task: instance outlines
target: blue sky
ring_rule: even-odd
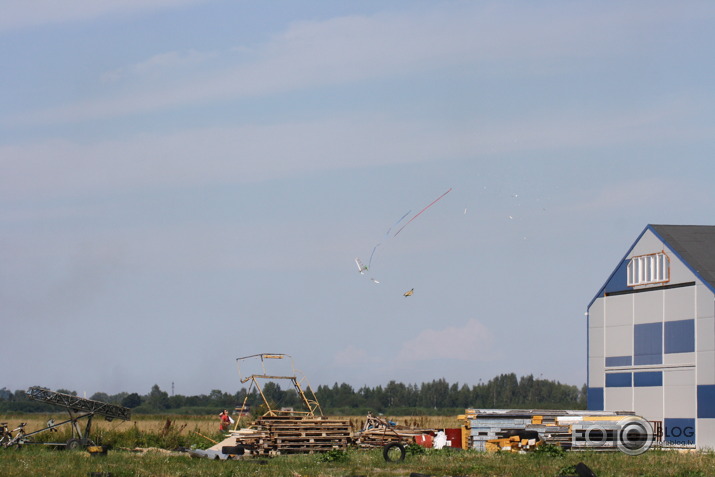
[[[473,385],[507,371],[582,385],[586,378],[585,308],[647,223],[714,224],[715,80],[711,53],[715,44],[715,5],[710,2],[427,2],[260,2],[207,0],[33,2],[0,1],[0,278],[0,314],[4,347],[22,357],[0,371],[0,385],[15,390],[37,385],[88,392],[148,392],[153,384],[186,395],[240,389],[235,358],[260,352],[289,353],[313,386],[343,381],[355,386],[445,380]],[[451,187],[451,192],[394,236],[385,232],[406,212],[416,213]],[[368,274],[359,275],[353,259],[367,260],[379,242]]]

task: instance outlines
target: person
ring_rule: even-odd
[[[227,410],[224,410],[224,411],[220,413],[220,426],[219,430],[221,431],[225,431],[229,429],[229,425],[231,421],[231,419],[229,415]]]

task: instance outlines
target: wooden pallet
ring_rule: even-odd
[[[278,417],[264,417],[256,421],[250,428],[241,430],[233,433],[236,437],[236,444],[245,446],[258,455],[296,454],[325,452],[334,449],[346,449],[352,442],[352,431],[349,421],[333,419],[290,417],[280,416]]]

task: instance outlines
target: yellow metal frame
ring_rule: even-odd
[[[250,382],[249,389],[241,409],[246,409],[247,400],[253,387],[257,390],[261,397],[267,410],[262,417],[276,417],[287,416],[311,418],[318,416],[322,417],[323,413],[315,394],[303,374],[296,370],[292,357],[286,354],[268,353],[262,353],[236,359],[239,376],[242,384]],[[273,409],[270,403],[264,394],[260,383],[264,381],[276,381],[278,380],[289,381],[292,385],[307,411],[297,411],[293,410],[287,411]],[[285,376],[269,374],[266,368],[266,360],[285,360],[290,361],[292,375]],[[260,360],[262,374],[253,374],[243,377],[241,369],[241,364],[248,360]]]

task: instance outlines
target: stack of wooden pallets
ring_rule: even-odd
[[[352,431],[349,421],[336,419],[293,417],[278,416],[276,417],[263,417],[257,420],[250,428],[235,431],[231,434],[236,437],[236,445],[240,445],[258,455],[300,454],[325,452],[334,449],[346,449],[352,441]]]

